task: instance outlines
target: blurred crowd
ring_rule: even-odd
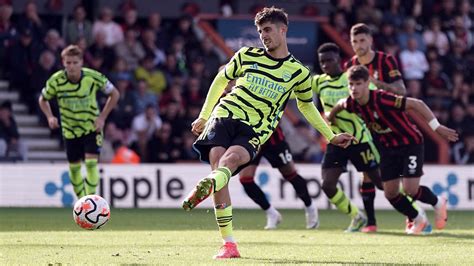
[[[11,1],[0,0],[0,60],[5,63],[0,65],[0,75],[9,80],[11,89],[19,91],[23,102],[27,103],[30,114],[38,114],[44,122],[37,106],[37,97],[50,75],[61,68],[60,51],[67,44],[78,44],[85,52],[84,60],[85,66],[98,70],[107,76],[120,92],[121,96],[118,105],[109,118],[105,127],[105,141],[101,161],[111,162],[119,151],[137,155],[134,160],[144,162],[170,162],[198,159],[191,146],[195,138],[190,132],[190,124],[198,115],[210,84],[222,61],[214,50],[214,45],[206,36],[199,38],[194,31],[193,16],[196,11],[196,3],[185,9],[179,18],[162,20],[160,12],[154,12],[146,17],[140,17],[132,1],[126,1],[116,11],[104,6],[93,21],[88,20],[87,8],[80,5],[75,6],[66,23],[57,23],[57,18],[38,15],[36,3],[32,1],[28,2],[21,13],[13,16]],[[471,75],[474,71],[474,40],[473,7],[469,0],[422,1],[418,0],[404,1],[402,6],[400,0],[383,1],[367,0],[333,0],[334,9],[330,15],[331,23],[344,39],[349,43],[349,29],[355,22],[364,22],[370,25],[375,33],[375,48],[397,56],[404,76],[409,96],[423,99],[434,111],[440,122],[458,130],[463,138],[451,147],[452,162],[458,164],[474,163],[474,80]],[[310,149],[302,147],[301,152],[305,153],[311,150],[311,155],[300,154],[298,158],[313,162],[321,160],[322,149]],[[312,135],[306,126],[298,124],[292,129],[301,135]],[[223,1],[223,10],[229,13],[234,1]],[[302,11],[302,15],[315,15],[319,11],[310,5],[311,12]],[[319,140],[307,140],[310,145],[319,145]],[[99,101],[103,104],[106,97],[100,97]]]

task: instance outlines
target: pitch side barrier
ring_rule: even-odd
[[[210,170],[209,165],[197,164],[143,164],[135,166],[101,165],[100,170],[101,177],[98,192],[102,196],[114,207],[125,208],[180,208],[182,200],[199,179],[207,175]],[[69,178],[67,164],[0,164],[0,207],[71,207],[76,199]],[[437,195],[442,194],[448,197],[450,209],[474,210],[474,166],[427,166],[423,167],[425,174],[421,181],[423,185],[430,187]],[[289,183],[282,179],[281,174],[267,165],[258,168],[255,179],[274,206],[278,208],[303,208],[302,204],[295,194],[294,190]],[[307,164],[298,166],[299,173],[307,179],[309,192],[319,208],[326,209],[331,207],[321,188],[320,165]],[[362,208],[362,202],[358,189],[360,174],[356,172],[354,168],[349,167],[349,171],[341,176],[339,185],[353,201]],[[256,204],[247,197],[237,177],[233,177],[230,182],[230,191],[232,195],[233,207],[238,208],[257,208]],[[385,199],[382,192],[378,192],[375,202],[376,209],[391,209],[389,202]],[[208,200],[202,204],[199,208],[211,208],[212,201]],[[83,166],[83,175],[87,174]]]

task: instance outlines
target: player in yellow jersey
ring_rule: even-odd
[[[316,110],[313,101],[310,71],[289,53],[286,40],[286,35],[288,28],[288,16],[282,9],[271,7],[258,12],[255,17],[255,24],[264,48],[243,47],[233,57],[223,70],[218,73],[210,87],[206,100],[198,118],[192,124],[192,132],[199,136],[193,147],[200,155],[201,160],[210,163],[212,171],[208,176],[199,181],[195,188],[183,202],[183,208],[190,211],[209,196],[213,195],[216,219],[224,244],[214,258],[222,259],[240,257],[232,232],[232,210],[230,194],[227,185],[231,176],[235,175],[255,157],[261,145],[267,141],[277,126],[291,93],[295,93],[299,109],[314,128],[318,129],[332,144],[347,148],[353,139],[351,135],[344,133],[335,135]],[[231,92],[220,98],[230,80],[236,80],[236,84]]]
[[[77,45],[70,45],[63,50],[61,54],[64,69],[56,72],[48,79],[39,99],[39,106],[47,118],[48,124],[51,129],[59,128],[59,121],[52,113],[49,100],[56,98],[59,106],[61,121],[62,134],[65,140],[66,151],[69,164],[69,176],[75,192],[78,198],[90,194],[95,194],[99,180],[98,159],[102,145],[103,129],[106,118],[118,102],[119,92],[104,75],[92,69],[83,67],[83,52]],[[98,106],[96,96],[99,90],[109,96],[101,112]],[[85,181],[81,174],[81,161],[85,161],[87,173]]]
[[[380,156],[373,142],[372,137],[364,122],[357,115],[346,112],[340,112],[331,127],[334,132],[347,132],[351,134],[356,138],[358,143],[345,149],[339,147],[328,143],[327,149],[322,162],[323,191],[332,203],[341,211],[349,215],[353,219],[346,231],[353,232],[361,230],[363,232],[376,232],[377,230],[374,207],[375,189],[371,183],[363,182],[360,189],[364,205],[368,218],[354,205],[341,189],[337,187],[337,183],[341,174],[346,171],[346,167],[349,159],[359,172],[363,172],[365,179],[372,180],[378,189],[383,189],[379,169]],[[325,43],[318,48],[318,58],[323,74],[314,76],[312,86],[313,90],[318,97],[321,103],[325,113],[329,113],[335,104],[340,100],[349,97],[349,92],[347,74],[341,69],[340,54],[340,49],[335,43]]]

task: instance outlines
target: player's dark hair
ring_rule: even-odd
[[[330,42],[322,44],[319,48],[318,47],[317,53],[333,52],[339,55],[340,53],[340,48],[334,43]]]
[[[63,58],[66,56],[77,56],[81,58],[82,58],[83,54],[82,50],[76,45],[70,45],[68,46],[62,50],[61,55],[62,59]]]
[[[367,25],[363,23],[360,23],[353,25],[350,31],[350,35],[353,36],[360,34],[367,34],[372,36],[372,32],[368,25]]]
[[[278,23],[282,23],[287,26],[288,24],[288,15],[283,9],[272,6],[273,7],[266,7],[264,8],[255,15],[255,19],[254,21],[256,26],[260,25],[264,23],[269,22],[274,24]]]
[[[356,65],[351,67],[347,70],[348,74],[348,79],[351,80],[355,81],[356,80],[360,80],[367,81],[369,78],[369,72],[367,68],[365,66],[361,65]]]

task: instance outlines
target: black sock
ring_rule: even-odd
[[[418,215],[418,211],[414,208],[410,202],[407,197],[401,194],[399,194],[394,198],[389,200],[389,201],[394,208],[398,211],[406,216],[410,219],[413,220]]]
[[[434,206],[437,204],[438,200],[438,198],[428,187],[424,186],[419,186],[419,188],[417,194],[413,197],[414,199],[431,205]]]
[[[306,207],[310,206],[312,202],[311,198],[308,191],[307,186],[306,180],[298,174],[297,174],[292,177],[289,178],[285,177],[285,179],[289,181],[291,183],[295,190],[297,195],[304,203]]]
[[[267,199],[265,195],[261,189],[256,183],[252,181],[253,182],[248,182],[242,183],[243,186],[245,191],[250,198],[264,210],[267,210],[270,206],[270,204]]]
[[[374,201],[376,193],[375,190],[375,186],[373,183],[369,183],[363,182],[360,191],[367,216],[368,220],[367,225],[376,225],[375,213],[374,208]]]

